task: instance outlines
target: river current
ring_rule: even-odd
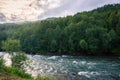
[[[105,57],[94,57],[78,56],[68,56],[64,55],[60,56],[52,56],[36,55],[28,55],[29,59],[30,60],[27,60],[23,66],[23,67],[27,72],[28,73],[33,74],[31,75],[35,77],[39,75],[50,76],[52,79],[52,77],[56,77],[62,80],[120,80],[120,59],[119,57],[115,58]]]

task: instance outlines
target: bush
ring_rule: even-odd
[[[27,60],[27,56],[23,53],[15,53],[17,54],[13,55],[12,60],[12,66],[14,67],[21,68],[22,62],[26,60]]]
[[[4,63],[3,59],[0,58],[0,72],[2,72],[3,71]]]
[[[16,52],[20,51],[20,40],[14,39],[7,39],[7,40],[2,42],[2,49],[9,52]]]
[[[80,47],[85,50],[89,49],[88,48],[88,45],[86,41],[83,39],[84,40],[80,40]]]

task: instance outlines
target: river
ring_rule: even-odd
[[[49,56],[39,55],[26,55],[28,56],[30,60],[27,60],[23,66],[24,70],[28,71],[26,72],[32,74],[32,76],[45,75],[52,77],[50,78],[56,77],[62,80],[93,80],[120,80],[120,57],[112,58],[114,57],[94,57],[78,56],[68,56],[64,55],[60,56],[53,56],[47,55]]]

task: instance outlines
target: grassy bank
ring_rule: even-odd
[[[4,61],[1,57],[0,60],[0,80],[48,80],[50,79],[46,77],[42,78],[44,77],[35,78],[37,79],[32,78],[30,74],[25,73],[25,71],[21,69],[22,68],[15,66],[17,65],[12,65],[12,67],[7,67],[4,65]],[[20,54],[18,59],[18,55],[14,57],[13,58],[12,60],[14,60],[13,63],[13,64],[17,64],[18,62],[18,64],[22,61],[21,56]],[[23,58],[23,55],[22,56]],[[17,57],[17,58],[16,59],[16,57]],[[19,64],[19,66],[20,66],[20,65]]]

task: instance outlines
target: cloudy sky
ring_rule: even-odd
[[[120,3],[120,0],[0,0],[0,22],[4,22],[17,21],[34,21],[40,19],[44,19],[50,17],[57,17],[61,16],[72,15],[78,12],[86,11],[91,10],[98,7],[102,6],[106,4]]]

